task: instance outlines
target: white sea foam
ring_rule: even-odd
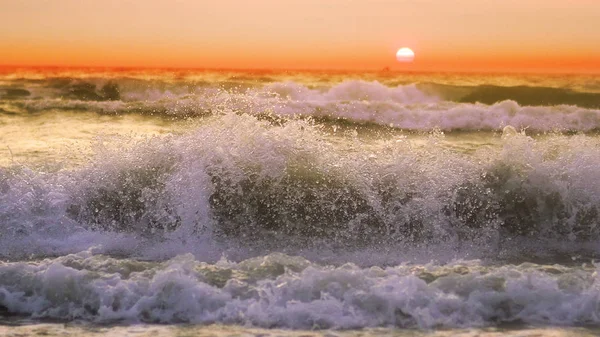
[[[518,266],[484,267],[475,262],[457,262],[444,266],[433,265],[360,268],[351,264],[335,267],[323,267],[301,259],[275,254],[238,263],[222,262],[212,265],[197,262],[191,255],[183,255],[162,263],[152,263],[113,259],[84,252],[78,254],[32,263],[0,263],[0,304],[12,312],[62,319],[83,319],[99,322],[127,321],[132,322],[249,324],[261,327],[277,327],[301,329],[383,327],[387,326],[431,328],[448,327],[477,327],[517,321],[534,324],[576,325],[600,323],[598,305],[600,300],[599,281],[595,267],[590,266],[583,268],[550,267],[527,264]]]

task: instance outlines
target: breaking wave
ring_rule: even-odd
[[[189,133],[177,136],[155,137],[127,147],[120,138],[113,148],[98,144],[96,160],[74,170],[42,173],[17,165],[0,170],[0,256],[59,253],[89,247],[95,240],[116,242],[114,235],[150,242],[197,238],[213,244],[241,243],[245,246],[274,247],[373,247],[384,245],[478,244],[493,251],[528,249],[533,242],[579,242],[566,248],[573,253],[600,239],[599,222],[600,187],[598,173],[599,144],[596,137],[551,135],[535,140],[510,127],[506,127],[501,148],[484,147],[473,153],[461,153],[445,147],[442,134],[432,133],[422,147],[403,137],[364,143],[350,133],[340,139],[322,133],[318,124],[299,120],[276,125],[249,115],[228,114],[216,117]],[[527,242],[520,248],[511,246],[517,237]]]

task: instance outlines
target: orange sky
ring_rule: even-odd
[[[202,68],[379,69],[386,67],[398,70],[503,71],[600,72],[600,0],[252,0],[145,0],[54,0],[0,0],[0,64],[9,65],[187,67]],[[402,46],[412,47],[417,58],[413,64],[395,63],[395,51]]]

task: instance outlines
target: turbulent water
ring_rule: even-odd
[[[364,328],[455,329],[551,326],[594,328],[600,326],[600,279],[594,259],[600,252],[600,86],[599,76],[364,73],[19,69],[4,69],[0,74],[0,262],[0,317],[6,320],[54,320],[94,324],[179,323],[232,325],[289,329],[357,329]]]

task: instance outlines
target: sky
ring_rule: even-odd
[[[0,65],[51,66],[150,67],[270,69],[382,69],[420,71],[511,71],[600,73],[600,0],[214,0],[210,1],[200,0],[0,0]],[[395,62],[395,51],[401,47],[410,47],[416,54],[415,62],[406,64]]]

